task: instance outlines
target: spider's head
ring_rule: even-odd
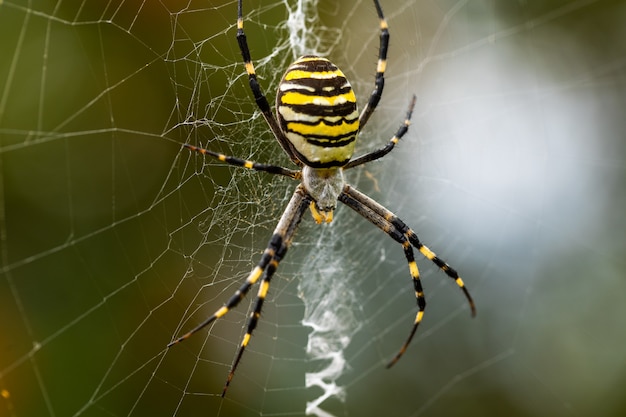
[[[336,207],[338,198],[345,185],[342,168],[333,168],[323,169],[304,166],[302,170],[302,183],[309,194],[313,199],[310,208],[313,217],[317,223],[331,223],[333,216],[333,212]]]
[[[333,219],[333,208],[322,210],[318,208],[316,202],[312,201],[310,205],[310,210],[312,215],[314,219],[317,224],[326,223],[331,223]]]

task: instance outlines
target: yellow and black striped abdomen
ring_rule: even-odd
[[[342,71],[325,58],[313,56],[302,56],[288,68],[279,85],[277,96],[277,117],[281,128],[292,145],[298,157],[304,164],[316,168],[338,167],[347,163],[352,156],[359,127],[359,119],[355,94]]]

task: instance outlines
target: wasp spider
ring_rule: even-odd
[[[395,364],[407,349],[422,319],[426,303],[414,254],[413,247],[439,267],[446,275],[454,280],[467,299],[473,316],[475,308],[472,298],[456,271],[420,242],[415,232],[389,210],[345,182],[344,171],[378,159],[389,153],[407,132],[415,102],[415,95],[411,100],[404,120],[394,135],[385,146],[353,159],[353,152],[358,133],[365,125],[374,111],[382,95],[389,37],[388,27],[378,0],[373,0],[379,18],[380,40],[374,88],[364,109],[359,114],[354,91],[342,71],[327,59],[317,56],[303,56],[290,65],[278,86],[275,118],[258,82],[243,27],[242,0],[238,0],[237,39],[255,101],[279,144],[299,169],[296,170],[244,160],[187,144],[186,148],[217,159],[228,164],[293,178],[299,182],[258,264],[251,272],[246,280],[222,307],[192,330],[170,343],[169,347],[184,340],[236,307],[255,283],[261,279],[255,305],[247,323],[247,329],[230,370],[222,394],[224,396],[260,317],[262,306],[268,291],[271,279],[288,249],[298,225],[308,208],[317,223],[330,223],[339,200],[379,228],[402,246],[408,264],[418,306],[418,310],[408,337],[388,366]]]

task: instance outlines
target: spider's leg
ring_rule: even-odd
[[[237,39],[249,80],[250,88],[254,96],[255,101],[278,142],[294,163],[300,166],[302,164],[295,155],[288,140],[280,128],[272,112],[268,101],[262,90],[257,78],[249,49],[243,27],[243,8],[242,4],[243,0],[238,0]]]
[[[188,144],[184,144],[184,147],[204,155],[208,155],[230,165],[232,165],[254,170],[266,172],[273,174],[286,176],[297,179],[300,178],[300,171],[296,170],[292,170],[284,167],[267,164],[258,163],[253,161],[246,160],[216,152],[203,148],[198,147]]]
[[[224,397],[229,386],[243,354],[257,325],[265,298],[269,289],[270,281],[280,262],[286,253],[291,243],[294,234],[304,213],[308,207],[311,200],[308,194],[300,184],[291,199],[275,230],[272,238],[270,241],[270,246],[276,246],[273,250],[273,254],[266,271],[258,292],[254,308],[248,320],[246,333],[243,338],[234,361],[229,372],[221,397]]]
[[[261,276],[265,274],[258,292],[254,309],[248,320],[247,331],[241,343],[235,360],[230,370],[222,395],[224,396],[246,347],[250,340],[253,331],[257,324],[263,303],[268,291],[270,281],[280,261],[286,252],[304,212],[308,209],[311,199],[303,186],[299,185],[290,200],[259,263],[251,272],[247,279],[226,303],[211,316],[189,332],[168,344],[168,347],[183,341],[214,321],[228,313],[232,308],[236,307]]]
[[[363,129],[370,117],[373,113],[381,98],[384,86],[384,73],[386,69],[387,61],[387,53],[389,42],[389,36],[388,26],[381,7],[378,0],[374,0],[375,7],[377,12],[380,23],[379,24],[380,29],[379,52],[376,72],[375,85],[368,102],[360,115],[359,120],[360,129]]]
[[[348,193],[345,192],[339,195],[339,200],[354,210],[366,219],[378,227],[394,240],[402,245],[405,256],[407,260],[415,292],[418,309],[412,328],[407,339],[393,359],[388,363],[387,367],[390,367],[397,362],[404,353],[413,338],[420,323],[423,317],[426,304],[425,298],[416,261],[415,261],[413,249],[410,242],[405,235],[386,219],[367,206],[363,204]],[[344,191],[350,187],[348,185]]]
[[[357,158],[353,159],[343,166],[343,169],[349,169],[380,158],[384,156],[393,150],[395,146],[407,132],[410,125],[410,122],[417,96],[413,95],[404,120],[394,135],[384,147],[365,154]]]
[[[440,258],[431,250],[420,242],[416,233],[401,220],[390,211],[371,198],[348,185],[344,189],[344,193],[349,195],[360,203],[368,207],[378,215],[383,218],[396,229],[404,234],[415,248],[424,256],[436,265],[449,277],[454,280],[457,285],[463,292],[469,304],[472,316],[475,316],[476,310],[474,302],[462,279],[458,274],[457,271]]]
[[[187,339],[217,319],[222,317],[232,309],[238,305],[248,292],[252,286],[256,283],[268,266],[273,258],[280,244],[280,237],[273,236],[263,254],[261,259],[257,265],[250,273],[247,279],[225,304],[208,318],[191,330],[182,336],[171,342],[167,346],[168,348]]]
[[[272,277],[287,249],[288,248],[284,245],[280,249],[281,255],[277,253],[272,259],[261,282],[257,296],[254,308],[248,319],[246,333],[240,345],[235,359],[230,370],[221,395],[224,397],[245,350],[249,342],[253,332],[257,325],[265,298],[269,289],[270,281]]]
[[[419,241],[415,232],[390,211],[369,197],[348,185],[347,184],[338,199],[352,208],[395,240],[402,244],[414,284],[419,309],[412,328],[407,339],[397,354],[387,366],[389,367],[395,364],[405,352],[412,339],[423,316],[425,305],[424,296],[419,278],[419,272],[413,257],[413,251],[408,249],[413,245],[427,258],[433,262],[450,277],[454,280],[464,293],[470,305],[471,313],[475,316],[475,306],[473,300],[458,273]]]
[[[458,275],[457,271],[440,258],[431,250],[420,242],[416,233],[405,224],[397,217],[393,221],[394,224],[398,224],[399,228],[406,229],[405,233],[412,245],[418,249],[420,253],[435,264],[449,277],[454,280],[457,285],[463,292],[469,304],[472,317],[476,315],[476,309],[475,304],[468,290],[460,276]]]

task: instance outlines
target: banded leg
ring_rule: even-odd
[[[253,332],[257,325],[265,298],[269,289],[270,281],[289,247],[296,230],[311,200],[304,188],[301,184],[296,190],[274,232],[274,237],[278,236],[281,238],[282,244],[275,252],[268,266],[258,292],[254,308],[248,320],[246,333],[241,343],[235,359],[230,370],[221,396],[224,397],[245,350],[249,342]]]
[[[189,144],[184,144],[184,147],[204,155],[208,155],[230,165],[237,166],[258,171],[267,172],[273,174],[282,175],[296,179],[300,179],[300,171],[288,169],[283,167],[273,165],[258,163],[253,161],[245,160],[191,145]]]
[[[387,54],[389,43],[389,36],[388,26],[381,7],[378,0],[374,0],[374,4],[378,15],[380,28],[379,52],[375,80],[375,85],[368,102],[361,113],[359,119],[360,129],[363,129],[381,99],[384,86],[384,73],[386,69],[387,61]]]
[[[249,85],[257,105],[261,111],[266,121],[282,148],[296,165],[301,166],[302,164],[296,156],[292,149],[291,144],[282,131],[272,113],[269,103],[258,82],[254,67],[247,42],[246,36],[243,29],[243,8],[242,4],[243,0],[238,0],[237,39],[249,80]]]
[[[351,208],[378,227],[394,240],[402,245],[404,253],[408,263],[409,269],[413,284],[418,308],[413,326],[408,337],[396,355],[387,365],[388,368],[394,365],[405,352],[414,336],[423,317],[426,305],[424,293],[421,283],[418,267],[414,257],[413,249],[410,242],[405,235],[386,219],[345,192],[339,196],[339,200]]]
[[[168,344],[168,348],[187,339],[217,319],[222,317],[232,309],[236,307],[263,274],[263,277],[256,300],[255,306],[251,315],[248,320],[247,331],[241,343],[235,360],[230,370],[222,395],[224,396],[246,347],[250,340],[252,333],[258,321],[263,303],[268,291],[270,281],[280,261],[285,254],[302,217],[309,206],[311,200],[303,186],[299,185],[293,195],[275,230],[271,239],[258,264],[251,272],[246,280],[227,302],[211,316],[187,333]]]
[[[455,270],[442,260],[433,252],[420,242],[415,232],[411,229],[401,220],[391,212],[378,203],[362,193],[347,184],[338,199],[349,206],[386,233],[395,240],[398,241],[397,234],[404,236],[423,255],[434,263],[447,275],[454,280],[463,292],[470,306],[472,317],[476,314],[475,304],[464,283]],[[410,334],[398,353],[388,365],[389,367],[396,363],[399,358],[403,355],[412,339],[423,316],[423,308],[420,307]],[[416,264],[412,264],[408,256],[407,257],[414,283],[419,280],[419,274]],[[419,303],[418,287],[416,286],[416,294]],[[405,256],[407,252],[405,247]]]
[[[369,162],[381,158],[393,150],[395,146],[408,131],[417,96],[413,95],[404,120],[394,135],[385,146],[377,150],[370,152],[352,160],[345,165],[342,169],[349,169]]]
[[[246,332],[239,347],[236,357],[232,365],[223,389],[221,396],[224,397],[245,350],[251,338],[253,332],[257,325],[261,312],[263,304],[269,289],[270,281],[280,262],[287,250],[287,246],[283,244],[273,257],[268,266],[263,279],[260,285],[254,308],[248,319]]]
[[[424,256],[436,265],[449,277],[454,280],[457,285],[463,292],[470,306],[472,316],[476,315],[476,308],[473,300],[457,271],[440,258],[431,250],[420,242],[416,233],[411,229],[401,220],[390,211],[369,197],[348,185],[344,188],[344,193],[346,193],[362,204],[368,207],[378,215],[384,218],[398,230],[407,236],[412,245]]]
[[[187,339],[217,319],[222,317],[232,309],[237,306],[242,299],[246,296],[252,286],[255,284],[265,271],[279,249],[282,245],[282,236],[276,233],[272,237],[259,262],[255,268],[250,273],[247,279],[233,295],[229,299],[225,304],[208,318],[191,330],[182,336],[171,342],[167,346],[168,348]]]

